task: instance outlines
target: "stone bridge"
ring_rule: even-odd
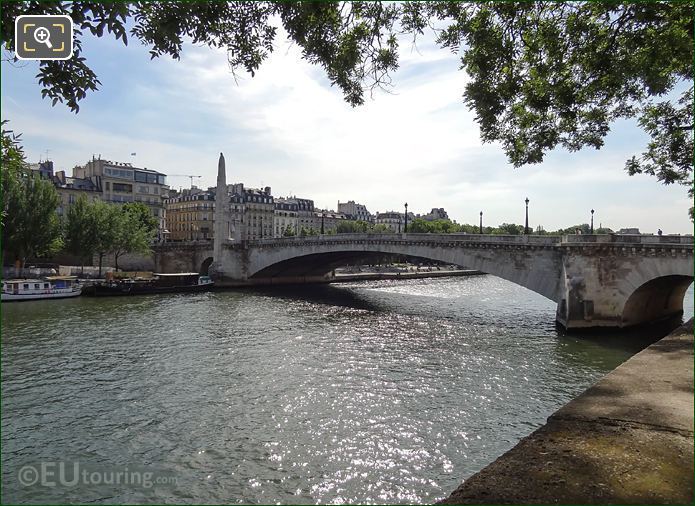
[[[253,241],[224,240],[213,248],[211,243],[168,245],[159,247],[157,264],[165,271],[167,265],[178,265],[176,270],[209,269],[219,285],[236,286],[248,284],[266,284],[324,282],[331,281],[333,269],[347,264],[372,263],[385,255],[398,255],[447,262],[498,276],[534,291],[557,303],[556,320],[567,328],[606,327],[624,327],[655,321],[682,313],[683,295],[693,279],[693,238],[689,236],[596,235],[542,236],[502,236],[455,234],[405,234],[349,234],[282,238]],[[220,252],[213,264],[214,249]],[[182,262],[190,266],[182,269]]]

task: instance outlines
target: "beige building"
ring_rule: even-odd
[[[348,219],[368,222],[372,222],[374,217],[369,212],[365,206],[354,201],[351,200],[345,203],[338,202],[338,206],[337,208],[338,212],[344,214]]]
[[[388,211],[390,212],[377,213],[375,221],[377,225],[383,225],[390,229],[391,231],[396,232],[400,232],[404,224],[404,214],[393,211]]]
[[[90,201],[98,200],[102,198],[101,190],[89,179],[85,179],[74,177],[67,177],[65,171],[58,171],[54,173],[53,161],[48,160],[29,164],[30,169],[34,175],[42,179],[51,181],[54,185],[60,198],[59,204],[56,210],[57,214],[61,217],[65,216],[69,207],[77,201],[81,196],[85,196]]]
[[[169,188],[166,182],[166,175],[150,169],[134,167],[129,163],[114,162],[100,158],[93,159],[83,166],[73,168],[74,178],[89,179],[101,191],[103,200],[111,203],[140,202],[148,205],[159,222],[161,231],[165,231],[165,214],[164,199],[168,198]]]
[[[275,201],[274,220],[273,225],[273,237],[283,237],[289,229],[291,235],[298,235],[298,205],[294,199],[276,198]]]
[[[235,236],[241,240],[251,240],[274,237],[275,205],[270,186],[263,189],[245,188],[242,183],[227,185],[230,205],[230,211],[231,225],[235,231]]]
[[[167,241],[211,241],[214,236],[214,213],[215,197],[214,192],[210,189],[206,191],[195,187],[183,190],[179,195],[164,199],[166,229],[168,233]]]
[[[101,200],[101,193],[89,179],[83,179],[65,176],[65,171],[57,171],[53,179],[56,189],[60,197],[60,203],[56,211],[59,216],[65,216],[69,207],[73,204],[83,195],[90,201]]]

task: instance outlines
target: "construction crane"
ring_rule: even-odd
[[[190,182],[191,188],[193,185],[193,179],[196,178],[202,178],[202,176],[196,175],[168,175],[168,177],[186,177],[190,178]]]

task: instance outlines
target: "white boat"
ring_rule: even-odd
[[[2,284],[1,301],[4,302],[75,297],[81,295],[82,287],[77,282],[77,276],[51,276],[43,279],[25,279],[3,280]]]

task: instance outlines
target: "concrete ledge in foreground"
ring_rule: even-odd
[[[561,504],[693,504],[693,319],[688,323],[631,358],[550,417],[547,424],[519,442],[515,447],[466,481],[443,502],[450,504],[512,504],[516,503]]]

